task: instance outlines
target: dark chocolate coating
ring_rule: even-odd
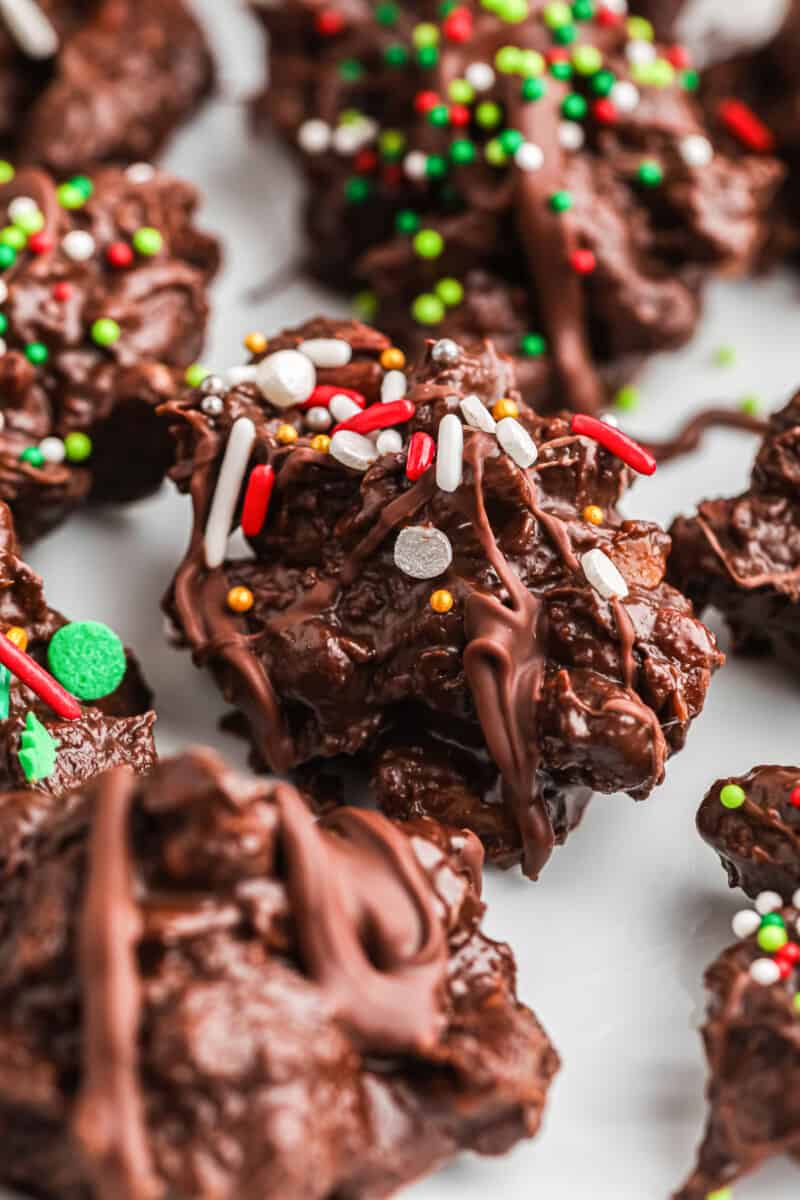
[[[375,813],[344,809],[319,825],[291,786],[239,776],[210,751],[196,750],[161,764],[142,781],[124,769],[112,770],[46,813],[31,839],[0,809],[0,1104],[3,1113],[0,1176],[5,1184],[57,1200],[240,1197],[244,1200],[380,1200],[465,1148],[496,1155],[536,1132],[558,1057],[532,1012],[517,1001],[512,952],[481,933],[480,846],[470,834],[426,821],[400,826]]]
[[[217,241],[196,229],[193,218],[198,196],[190,185],[157,171],[143,180],[119,168],[101,168],[92,178],[93,192],[84,205],[74,210],[60,206],[54,177],[36,168],[23,168],[0,191],[2,220],[15,197],[32,198],[46,218],[41,235],[52,247],[39,253],[24,247],[11,267],[0,275],[8,293],[0,308],[8,323],[3,336],[7,350],[0,358],[0,498],[12,505],[20,538],[26,543],[56,525],[90,494],[97,500],[132,501],[159,486],[171,461],[170,442],[155,415],[156,407],[178,392],[183,368],[195,361],[201,351],[208,314],[207,286],[218,262]],[[46,462],[41,466],[21,460],[20,454],[49,437],[63,438],[71,432],[88,433],[93,445],[91,457],[81,462]],[[136,231],[144,227],[157,229],[164,241],[159,254],[147,257],[134,253],[130,266],[114,267],[108,259],[108,247],[117,242],[129,247]],[[77,260],[66,252],[64,239],[77,231],[90,232],[95,244],[88,258]],[[104,347],[92,338],[92,326],[100,318],[112,318],[120,328],[119,341]],[[25,356],[26,346],[40,343],[48,349],[47,362],[37,366]],[[70,291],[66,299],[53,290],[65,283]]]
[[[473,20],[470,35],[454,42],[442,24],[436,65],[418,66],[411,33],[419,21],[443,23],[438,3],[401,3],[396,24],[380,25],[368,0],[344,0],[331,7],[322,0],[292,0],[255,10],[271,32],[273,49],[270,85],[256,106],[257,117],[268,116],[289,141],[298,145],[308,178],[309,266],[337,287],[367,286],[378,299],[376,322],[416,354],[428,335],[468,341],[485,337],[521,357],[520,388],[535,406],[595,411],[648,354],[680,345],[690,337],[697,322],[703,281],[711,270],[744,270],[760,252],[765,234],[762,218],[782,174],[778,163],[765,156],[714,151],[708,161],[697,162],[697,144],[685,139],[710,136],[700,105],[667,58],[669,47],[659,46],[665,87],[645,82],[642,66],[630,61],[626,22],[575,21],[576,40],[565,47],[543,21],[544,0],[531,0],[528,18],[511,24],[470,0],[457,8]],[[418,94],[437,96],[436,112],[449,111],[449,88],[477,63],[491,66],[502,47],[570,56],[577,45],[594,45],[617,83],[637,83],[635,107],[576,69],[566,82],[553,77],[540,59],[546,93],[532,102],[522,97],[522,74],[497,71],[488,89],[477,91],[474,103],[494,102],[502,108],[501,121],[487,131],[469,111],[466,124],[436,124],[419,107]],[[486,145],[509,132],[542,151],[538,170],[518,165],[514,142],[500,167],[485,160]],[[421,325],[411,312],[416,296],[432,294],[443,279],[460,283],[463,297],[450,295],[435,324]],[[398,213],[416,212],[420,229],[440,233],[444,247],[434,258],[419,256],[411,233],[398,231]],[[338,123],[353,110],[374,121],[359,146],[343,147]],[[311,119],[332,138],[330,147],[306,148],[304,125]],[[334,36],[319,33],[317,19],[333,6],[344,25]],[[639,166],[651,160],[661,166],[664,178],[654,187],[639,180]],[[564,103],[572,92],[587,102],[586,116],[565,120]],[[525,358],[521,345],[526,332],[545,336],[546,350]],[[381,128],[403,136],[402,150],[386,154],[378,137]],[[468,140],[475,149],[471,163],[452,158],[452,144]],[[411,47],[405,66],[388,65],[384,55],[395,47]],[[565,191],[572,197],[569,211],[553,211],[550,197]],[[575,252],[594,255],[586,275],[572,265]],[[422,171],[409,168],[405,155],[423,153]],[[576,132],[586,141],[575,151],[564,144]],[[353,202],[353,182],[362,171],[361,195]]]
[[[709,994],[707,1019],[702,1031],[709,1071],[707,1090],[709,1115],[704,1139],[699,1149],[696,1168],[673,1200],[705,1200],[719,1189],[729,1186],[773,1157],[788,1154],[800,1159],[800,1056],[798,1050],[800,972],[796,964],[776,983],[764,986],[749,975],[751,963],[765,956],[753,935],[726,949],[706,972],[705,981]],[[788,907],[780,911],[791,943],[798,951],[798,908]]]
[[[451,364],[437,362],[437,348],[407,380],[413,416],[400,432],[437,434],[440,421],[472,393],[489,409],[502,397],[517,401],[520,421],[538,445],[538,463],[523,471],[501,448],[493,435],[464,426],[464,479],[453,493],[438,488],[433,468],[411,484],[403,452],[383,454],[363,476],[312,445],[300,407],[277,409],[249,381],[224,392],[220,415],[205,415],[201,390],[165,407],[178,441],[174,480],[194,501],[194,532],[167,599],[166,609],[199,664],[210,666],[228,700],[242,713],[257,762],[281,771],[344,755],[370,769],[376,799],[393,817],[432,815],[478,832],[493,860],[507,865],[520,859],[533,878],[576,822],[592,790],[644,799],[663,778],[665,758],[681,748],[722,656],[684,597],[663,581],[669,540],[655,524],[621,518],[614,505],[629,484],[628,468],[594,442],[572,436],[565,416],[543,419],[526,408],[514,386],[513,364],[487,343],[476,356],[457,348]],[[277,478],[266,525],[251,541],[254,557],[231,558],[212,570],[205,564],[204,533],[231,425],[245,415],[257,428],[250,464],[272,464]],[[354,322],[317,319],[270,340],[269,353],[297,346],[304,338],[335,337],[350,343],[353,359],[342,368],[318,370],[317,383],[357,389],[370,404],[378,400],[384,372],[379,358],[390,343],[382,334]],[[453,565],[437,578],[414,579],[396,566],[393,550],[399,529],[426,524],[445,532],[453,549]],[[596,547],[609,555],[628,581],[629,598],[606,600],[587,583],[578,557]],[[225,604],[232,586],[246,586],[255,597],[251,611],[239,616]],[[433,611],[431,594],[448,588],[455,603],[445,614]],[[605,509],[601,526],[591,524],[582,514],[589,504]],[[277,435],[288,422],[300,436],[288,446]]]
[[[671,529],[673,544],[669,565],[670,579],[693,599],[699,611],[711,606],[721,612],[730,628],[735,649],[750,654],[772,654],[793,671],[800,665],[800,414],[800,394],[770,419],[767,433],[757,455],[749,489],[738,497],[705,501],[699,505],[696,517],[676,519]]]
[[[154,157],[179,123],[190,114],[212,87],[212,64],[204,36],[184,0],[36,0],[58,33],[59,47],[55,57],[35,61],[22,50],[0,16],[0,142],[4,155],[40,165],[62,175],[103,162],[125,163]]]

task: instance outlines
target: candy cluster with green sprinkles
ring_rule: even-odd
[[[732,921],[733,932],[741,941],[754,937],[761,955],[750,964],[749,975],[754,982],[765,987],[780,983],[787,983],[794,978],[800,963],[800,918],[795,918],[789,927],[785,916],[783,898],[776,892],[767,890],[762,892],[755,898],[754,909],[743,909],[736,913]],[[794,1011],[800,1018],[800,980],[793,994]],[[792,907],[800,910],[800,889],[792,897]]]

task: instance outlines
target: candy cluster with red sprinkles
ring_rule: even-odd
[[[797,974],[800,969],[800,917],[786,910],[782,897],[776,892],[764,890],[755,898],[754,908],[737,911],[732,922],[733,931],[738,938],[744,940],[753,938],[760,953],[750,964],[749,973],[754,983],[767,987],[777,984],[794,984],[793,1001],[796,1014],[800,1017],[800,979]],[[800,911],[800,889],[792,897],[792,909]]]

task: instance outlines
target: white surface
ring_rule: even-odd
[[[713,683],[707,709],[692,731],[687,750],[669,764],[667,782],[645,805],[623,797],[597,797],[582,828],[553,858],[539,885],[495,872],[487,873],[488,930],[513,944],[519,964],[521,997],[537,1010],[564,1059],[539,1138],[499,1161],[464,1157],[458,1164],[409,1190],[412,1200],[481,1200],[502,1193],[506,1200],[664,1200],[689,1170],[703,1120],[704,1059],[690,1018],[700,997],[703,967],[731,939],[729,921],[743,900],[728,891],[716,858],[697,837],[692,820],[705,789],[715,777],[766,761],[797,762],[800,703],[796,682],[774,665],[732,661]],[[227,266],[214,292],[216,314],[206,361],[217,369],[242,360],[241,338],[249,329],[273,330],[321,309],[344,311],[342,303],[295,281],[267,303],[250,303],[248,292],[294,257],[298,184],[283,152],[247,140],[244,111],[234,100],[257,81],[261,50],[249,24],[216,0],[202,0],[223,53],[230,98],[210,106],[175,145],[167,164],[207,190],[203,221],[227,238]],[[138,652],[157,696],[159,748],[165,754],[195,742],[209,742],[244,764],[244,746],[216,729],[225,705],[206,675],[193,669],[188,656],[168,649],[162,640],[159,600],[186,543],[189,505],[166,486],[158,497],[134,507],[81,515],[36,548],[29,558],[45,576],[49,600],[73,618],[105,618]],[[771,409],[784,400],[800,379],[800,277],[713,288],[702,329],[690,349],[655,362],[642,382],[642,409],[625,424],[634,432],[666,433],[704,401],[758,392]],[[755,445],[744,435],[718,434],[700,453],[637,484],[627,512],[665,521],[700,497],[736,491],[746,478]],[[776,1163],[736,1190],[737,1200],[797,1200],[800,1176],[797,1166]],[[711,366],[711,353],[721,342],[736,345],[737,364],[725,370]]]

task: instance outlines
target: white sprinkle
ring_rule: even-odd
[[[407,380],[404,372],[397,370],[390,370],[385,375],[382,381],[381,388],[381,402],[388,403],[402,399],[406,395],[407,389]]]
[[[8,346],[7,348],[7,343],[4,339],[0,338],[0,357],[4,356],[7,352]]]
[[[403,161],[403,168],[407,177],[413,180],[422,180],[426,177],[427,171],[427,157],[422,151],[413,151],[406,155]]]
[[[627,0],[605,0],[605,8],[606,8],[619,15],[627,14],[628,8]]]
[[[345,156],[356,153],[375,138],[377,131],[377,125],[371,120],[364,119],[354,122],[340,125],[334,130],[332,140],[334,149],[338,154]]]
[[[455,341],[449,338],[444,338],[436,341],[431,350],[431,358],[437,363],[441,365],[453,365],[458,362],[461,355],[461,349]]]
[[[708,165],[712,161],[714,154],[713,148],[709,139],[699,134],[685,136],[679,143],[680,153],[685,163],[690,166],[701,167]]]
[[[741,939],[747,938],[757,931],[760,926],[761,922],[759,915],[753,909],[744,909],[737,912],[732,919],[732,928],[735,936]]]
[[[227,383],[231,388],[243,383],[256,382],[257,376],[257,366],[248,364],[247,365],[235,366],[228,368],[225,373],[225,378]]]
[[[309,119],[302,124],[298,131],[298,144],[303,151],[309,154],[321,154],[329,149],[332,141],[332,132],[329,125],[321,119]]]
[[[61,247],[66,256],[73,261],[80,262],[86,261],[92,257],[95,252],[96,246],[94,238],[87,230],[73,230],[64,236],[61,243]]]
[[[302,403],[308,399],[316,384],[316,370],[310,359],[296,350],[286,349],[270,354],[255,366],[255,380],[264,398],[279,408],[288,408]]]
[[[5,415],[2,413],[0,413],[0,431],[2,431],[5,427]]]
[[[205,559],[209,571],[217,568],[223,562],[241,485],[245,474],[256,433],[254,422],[247,417],[240,417],[233,424],[224,455],[205,530]]]
[[[532,172],[540,169],[544,162],[544,155],[542,150],[537,144],[530,142],[523,142],[515,152],[514,159],[516,165],[520,170]]]
[[[156,173],[155,167],[151,164],[147,162],[138,162],[129,166],[125,172],[127,178],[135,184],[144,184],[151,181],[154,177]]]
[[[633,40],[627,43],[626,50],[626,55],[629,61],[635,65],[647,65],[655,61],[657,54],[656,47],[650,42],[643,40]]]
[[[332,425],[332,417],[327,407],[321,406],[314,406],[305,413],[305,423],[309,429],[315,432],[324,432]]]
[[[580,561],[583,571],[589,583],[605,600],[616,597],[623,598],[628,595],[628,588],[625,579],[611,560],[601,549],[595,548],[581,555]]]
[[[494,85],[495,79],[495,73],[492,67],[487,63],[477,61],[470,64],[465,71],[465,77],[467,81],[476,91],[481,92],[488,91]]]
[[[0,303],[4,303],[8,296],[8,287],[4,280],[0,280]]]
[[[50,59],[57,53],[59,46],[59,38],[55,28],[36,0],[0,0],[0,14],[13,38],[28,57],[38,60]]]
[[[323,368],[333,368],[347,365],[352,357],[352,348],[348,342],[337,338],[317,338],[303,341],[298,345],[297,350],[309,358],[316,367]]]
[[[208,395],[203,398],[200,408],[203,413],[208,416],[215,417],[221,414],[223,410],[224,404],[222,397],[215,395]]]
[[[400,531],[395,544],[394,553],[395,564],[404,574],[416,579],[430,579],[438,577],[448,569],[452,562],[453,553],[449,538],[442,531],[430,526],[410,526]]]
[[[472,427],[488,433],[493,433],[496,428],[496,423],[491,413],[477,394],[469,394],[460,401],[460,408],[465,421]]]
[[[357,471],[364,472],[376,461],[379,456],[378,450],[374,443],[362,435],[350,430],[343,430],[335,433],[332,437],[329,452],[332,457],[344,465]]]
[[[463,423],[458,415],[451,413],[443,417],[438,427],[436,465],[436,483],[441,490],[447,492],[455,492],[461,484],[463,475]]]
[[[575,122],[569,121],[562,121],[559,126],[559,142],[562,148],[569,150],[576,151],[583,147],[585,140],[585,134],[582,126]]]
[[[776,962],[772,959],[762,957],[755,960],[750,967],[750,975],[753,981],[763,986],[769,986],[777,982],[780,978],[780,970]]]
[[[403,438],[397,429],[384,429],[378,435],[375,443],[379,454],[399,453],[403,448]]]
[[[800,909],[800,888],[793,894],[792,900],[792,904],[794,908]]]
[[[497,423],[495,432],[499,443],[504,451],[508,454],[517,465],[524,469],[530,467],[537,461],[538,451],[535,443],[528,433],[516,418],[510,417],[504,417]]]
[[[779,910],[783,905],[783,901],[781,895],[774,891],[766,890],[758,894],[754,902],[757,912],[763,916],[772,912]]]
[[[46,462],[57,465],[63,462],[65,458],[65,449],[64,442],[58,437],[51,436],[43,439],[39,444],[39,448]]]
[[[636,86],[630,81],[622,80],[613,85],[609,97],[616,108],[621,112],[631,112],[637,107],[640,101],[640,93]]]
[[[331,397],[328,407],[330,413],[335,419],[339,423],[347,420],[361,411],[358,404],[349,397],[340,393]]]
[[[38,212],[38,206],[36,202],[32,197],[26,196],[19,196],[12,200],[8,207],[8,215],[12,222],[25,217],[33,213]]]

